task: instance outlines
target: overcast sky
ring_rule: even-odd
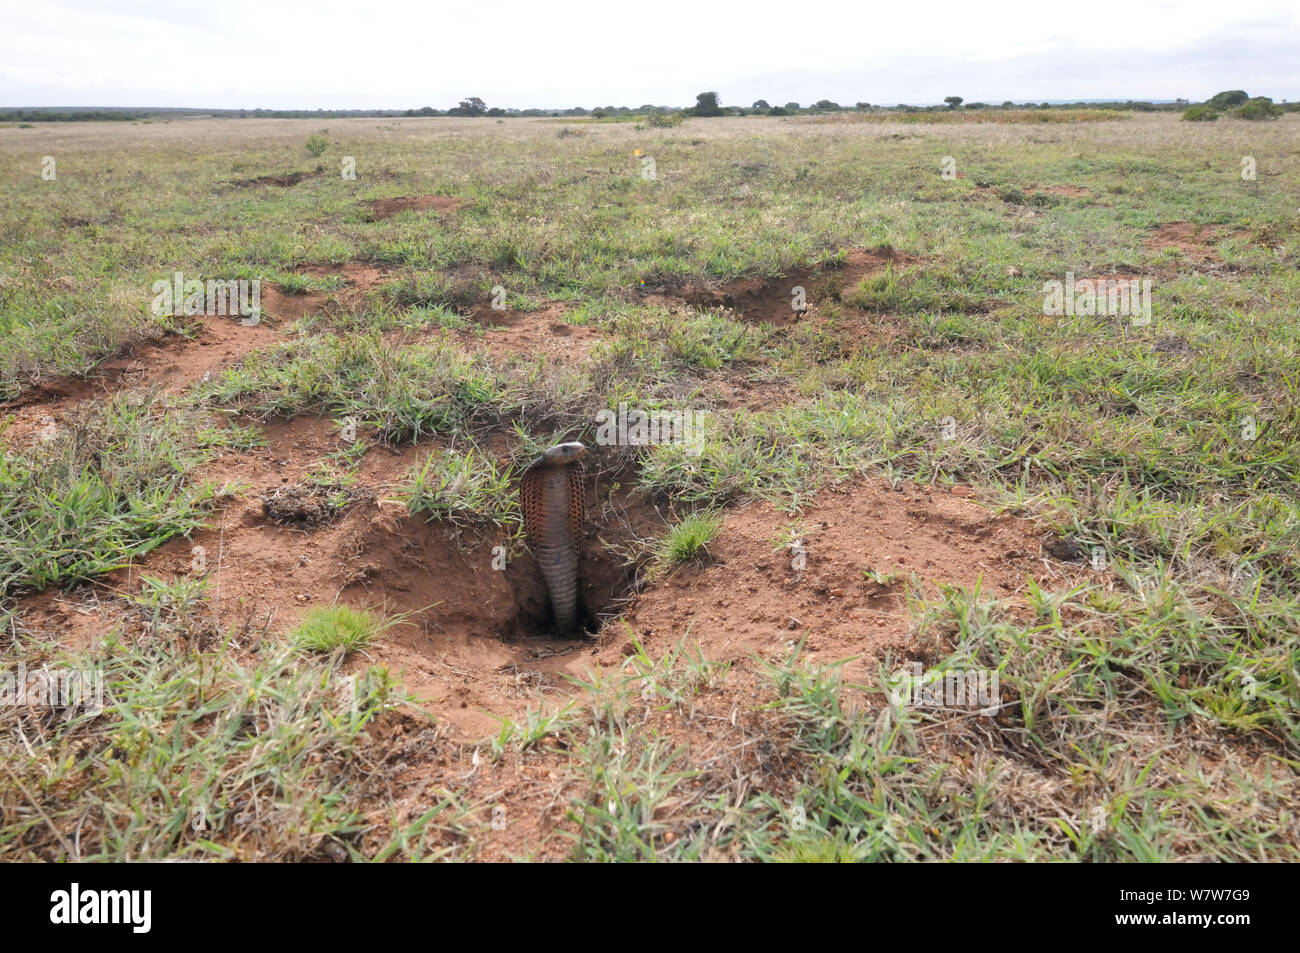
[[[843,103],[936,102],[951,94],[974,101],[1207,97],[1222,89],[1239,88],[1279,100],[1300,98],[1300,2],[1293,0],[1094,0],[1066,5],[1049,0],[792,2],[684,0],[470,0],[451,4],[409,0],[319,0],[299,4],[270,0],[7,0],[0,9],[0,106],[170,106],[244,108],[445,108],[470,95],[507,108],[693,103],[698,91],[717,90],[724,105],[830,99]]]

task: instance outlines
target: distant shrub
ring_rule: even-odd
[[[1274,119],[1282,115],[1283,110],[1266,97],[1258,97],[1249,100],[1234,110],[1231,114],[1237,118],[1256,121]]]
[[[1216,121],[1219,117],[1219,113],[1212,108],[1206,105],[1197,105],[1191,107],[1184,111],[1182,119],[1186,121],[1202,122],[1205,121]]]
[[[723,115],[718,94],[715,90],[697,94],[697,105],[690,111],[697,116],[718,116]]]
[[[773,116],[782,116],[789,115],[789,111],[783,107],[777,106],[778,107],[773,107],[768,111],[768,115]]]
[[[656,112],[650,114],[647,118],[647,122],[649,126],[657,128],[670,128],[680,126],[685,118],[679,113]]]
[[[1230,90],[1217,93],[1207,101],[1206,105],[1216,110],[1223,110],[1243,104],[1249,99],[1248,94],[1243,90]]]
[[[318,134],[314,134],[306,140],[305,147],[308,154],[314,157],[318,157],[324,153],[328,147],[329,143],[327,138]]]

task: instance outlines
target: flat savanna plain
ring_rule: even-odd
[[[0,721],[0,855],[7,859],[1297,860],[1297,662],[1300,121],[1184,123],[1171,115],[1073,122],[899,123],[854,117],[693,119],[676,128],[553,120],[178,121],[0,127],[0,667],[100,672],[104,708],[10,705]],[[517,476],[546,446],[569,438],[589,444],[581,559],[587,638],[547,633],[547,599],[519,523]],[[1045,313],[1043,284],[1066,277],[1150,279],[1153,319]],[[263,319],[153,313],[154,282],[184,278],[260,281]],[[617,408],[707,413],[698,447],[601,445],[595,414]],[[895,672],[997,672],[992,709],[894,703]],[[317,623],[314,639],[299,626],[322,606],[359,610]]]

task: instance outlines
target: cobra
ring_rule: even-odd
[[[578,604],[579,533],[584,513],[584,468],[581,462],[589,452],[582,442],[567,442],[550,447],[523,474],[520,490],[524,526],[547,588],[556,629],[563,633],[572,632],[578,624]]]

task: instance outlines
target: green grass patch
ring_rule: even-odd
[[[368,648],[383,631],[402,622],[403,618],[383,619],[372,610],[359,610],[343,605],[313,607],[289,636],[289,641],[300,650],[327,655],[339,651],[345,656]]]
[[[200,413],[174,408],[164,414],[147,396],[125,395],[100,406],[83,408],[84,416],[54,427],[51,439],[21,450],[0,447],[0,594],[57,584],[64,585],[124,566],[163,543],[200,525],[214,498],[216,487],[193,484],[190,472],[231,437],[211,427]]]
[[[410,512],[429,518],[461,523],[479,521],[499,526],[514,524],[517,528],[520,519],[517,493],[512,484],[512,470],[508,467],[502,468],[475,447],[462,452],[451,450],[430,452],[413,472],[401,494]]]

